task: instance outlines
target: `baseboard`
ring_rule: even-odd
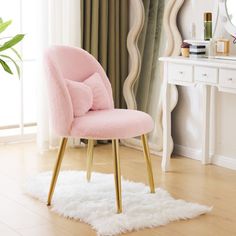
[[[228,157],[220,155],[214,155],[212,158],[212,163],[218,166],[220,166],[234,170],[236,170],[236,158]]]
[[[174,148],[174,154],[179,155],[190,158],[195,160],[199,160],[200,162],[201,158],[201,151],[199,149],[195,149],[180,145],[176,145],[175,143]]]
[[[140,139],[132,138],[128,139],[121,139],[121,143],[125,146],[139,150],[143,151],[142,150],[142,147]],[[149,141],[149,145],[150,153],[160,157],[162,157],[162,152],[158,151],[157,152],[158,148],[157,145],[153,143],[150,143]]]
[[[175,145],[174,150],[174,154],[179,155],[190,158],[192,159],[201,161],[201,150],[197,149],[195,149],[180,145]],[[229,169],[236,170],[236,158],[229,157],[220,155],[213,155],[211,158],[211,163],[218,166],[224,167]]]

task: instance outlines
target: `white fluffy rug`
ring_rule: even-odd
[[[116,205],[115,198],[114,179],[112,174],[108,174],[92,173],[92,180],[87,184],[85,172],[73,171],[61,171],[58,180],[52,202],[52,210],[63,216],[80,220],[89,224],[97,231],[99,235],[114,235],[134,230],[155,227],[168,224],[169,222],[182,219],[190,219],[205,213],[209,212],[212,208],[194,203],[190,203],[182,200],[176,200],[170,196],[168,192],[158,187],[155,194],[149,194],[149,187],[141,183],[135,183],[122,179],[123,214],[116,214]],[[29,179],[26,185],[26,189],[27,193],[40,200],[46,202],[47,195],[51,178],[51,172],[46,172]]]

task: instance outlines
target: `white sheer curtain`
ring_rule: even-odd
[[[38,8],[38,26],[37,24],[39,34],[38,35],[38,46],[39,70],[37,74],[39,83],[38,84],[38,96],[39,100],[38,105],[38,131],[37,140],[38,146],[41,152],[58,146],[58,138],[54,136],[50,127],[48,107],[47,91],[44,82],[43,75],[42,59],[44,50],[49,46],[55,44],[61,44],[74,46],[79,47],[81,46],[80,2],[80,0],[37,0]],[[70,141],[76,144],[76,140]]]

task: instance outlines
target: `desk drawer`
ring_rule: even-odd
[[[194,75],[195,81],[197,81],[207,83],[216,84],[218,81],[218,70],[217,68],[213,68],[200,66],[196,66],[194,71]]]
[[[168,80],[171,81],[175,81],[192,82],[193,80],[193,69],[192,65],[183,65],[171,63],[168,66]]]
[[[219,84],[221,87],[232,88],[236,89],[236,70],[220,69],[219,76]]]

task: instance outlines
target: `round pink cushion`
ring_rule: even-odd
[[[134,137],[150,132],[154,126],[152,118],[147,114],[143,112],[135,110],[119,109],[112,109],[109,110],[90,111],[83,116],[77,118],[72,122],[71,136],[76,137],[98,139],[122,139]]]

